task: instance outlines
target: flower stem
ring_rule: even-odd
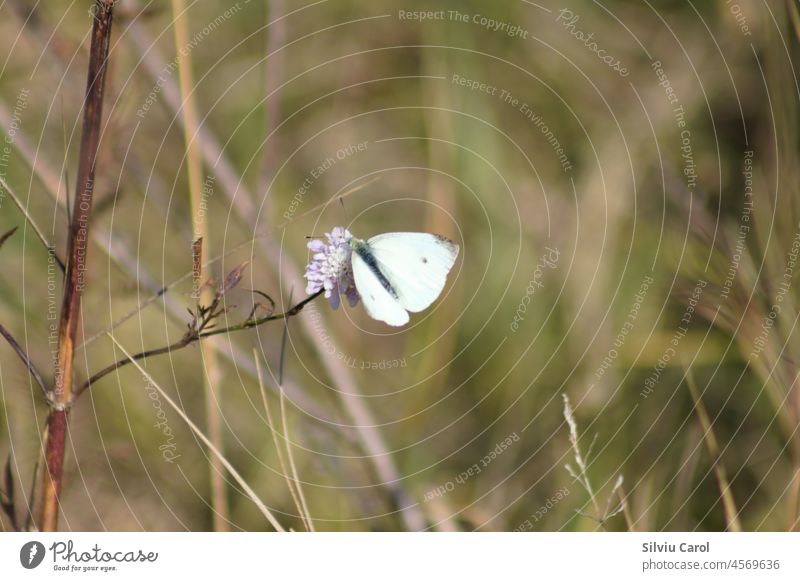
[[[201,328],[196,332],[188,333],[176,342],[164,347],[148,350],[114,362],[93,375],[76,390],[76,396],[80,395],[103,377],[116,370],[132,362],[158,355],[175,351],[208,337],[252,328],[267,322],[277,320],[282,320],[299,314],[305,305],[324,293],[324,290],[320,290],[284,312],[259,318],[250,318],[242,323],[221,328],[206,331]]]

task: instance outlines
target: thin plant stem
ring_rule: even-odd
[[[687,384],[694,404],[694,408],[702,428],[704,441],[710,455],[721,496],[728,530],[735,532],[741,532],[742,528],[738,516],[739,512],[732,494],[724,466],[721,462],[720,451],[707,411],[699,397],[691,370],[689,368],[686,373]]]
[[[264,59],[265,75],[264,94],[267,95],[264,102],[265,123],[264,134],[269,136],[263,146],[264,151],[256,194],[266,192],[274,173],[278,134],[273,132],[279,124],[280,118],[280,95],[276,92],[280,86],[283,70],[283,59],[284,51],[280,51],[286,39],[286,19],[277,17],[285,13],[284,0],[268,0],[267,5],[267,18],[269,22],[266,27],[267,36],[265,49],[268,56]]]
[[[797,0],[787,0],[787,5],[791,23],[794,32],[797,38],[800,40],[800,11]]]
[[[108,336],[114,343],[148,381],[159,393],[207,447],[220,461],[224,467],[233,477],[246,493],[273,527],[280,532],[285,532],[285,530],[272,513],[239,473],[205,435],[163,389],[154,380],[147,372],[125,349],[110,332]]]
[[[800,531],[800,469],[795,469],[791,484],[789,488],[787,515],[787,531],[792,532]]]
[[[588,472],[589,460],[597,438],[596,434],[584,456],[581,451],[579,444],[579,435],[574,413],[567,394],[563,392],[562,396],[564,404],[563,414],[569,429],[569,441],[574,454],[577,470],[570,464],[566,464],[565,468],[572,478],[576,481],[586,490],[595,512],[594,516],[590,515],[578,510],[578,514],[596,521],[602,529],[606,530],[606,524],[608,520],[622,512],[626,513],[626,520],[630,529],[629,515],[627,511],[626,495],[622,494],[623,476],[618,475],[607,499],[605,510],[601,511],[596,495],[591,483]],[[617,496],[620,501],[612,511],[612,504]]]
[[[586,491],[594,508],[598,520],[601,520],[601,511],[588,475],[587,468],[587,464],[582,454],[578,443],[579,437],[577,429],[577,424],[574,418],[574,413],[566,393],[562,394],[564,405],[564,410],[563,414],[569,429],[569,441],[573,451],[575,461],[578,468],[576,472],[568,463],[565,467],[569,474],[576,480],[577,480]]]
[[[44,455],[44,448],[40,447],[34,467],[27,504],[27,511],[24,530],[27,531],[33,530],[34,516],[34,505],[36,501],[37,486],[39,481],[40,471],[41,466]],[[47,438],[46,432],[42,437],[41,442],[45,442]],[[45,426],[45,431],[48,429]]]
[[[196,102],[194,98],[194,88],[191,53],[187,53],[178,62],[179,87],[182,100],[181,113],[184,119],[183,128],[185,144],[193,241],[199,255],[192,259],[202,265],[203,249],[209,243],[208,226],[205,219],[200,219],[202,200],[202,159],[194,138],[199,126]],[[218,449],[224,452],[224,445],[217,387],[219,382],[219,364],[214,347],[203,343],[200,348],[203,362],[203,387],[205,410],[210,439]],[[225,488],[225,481],[221,463],[212,454],[209,470],[211,484],[214,530],[220,532],[228,531],[228,505]],[[189,38],[187,9],[183,0],[172,0],[174,39],[176,54],[188,45]],[[210,301],[212,292],[206,283],[206,274],[200,266],[195,282],[202,290],[199,295],[200,301]]]
[[[68,259],[59,326],[57,362],[54,385],[51,391],[51,409],[48,416],[48,430],[40,530],[49,532],[57,530],[69,407],[73,400],[72,386],[74,349],[80,317],[80,310],[85,281],[87,245],[95,180],[95,169],[101,132],[102,112],[114,0],[96,0],[94,6],[88,73],[76,190],[68,241]]]
[[[277,430],[274,425],[269,408],[259,356],[254,347],[253,353],[257,371],[259,386],[268,426],[269,427],[283,475],[293,501],[306,530],[311,530],[299,498],[296,491],[288,470],[277,434]]]
[[[619,486],[617,490],[617,494],[623,514],[627,529],[630,532],[635,532],[636,530],[634,521],[627,500],[627,495],[623,486]]]
[[[310,516],[310,512],[304,495],[291,448],[291,442],[289,436],[288,424],[285,407],[285,397],[283,389],[280,389],[280,394],[279,398],[280,402],[281,420],[283,428],[284,438],[289,463],[300,500],[302,506],[303,512],[306,516],[306,522],[310,531],[314,532],[313,522]]]

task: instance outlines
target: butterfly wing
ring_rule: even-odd
[[[376,320],[382,321],[392,326],[402,326],[409,322],[408,312],[403,308],[398,300],[385,288],[380,280],[358,253],[353,252],[351,257],[354,280],[357,290],[369,315]]]
[[[432,304],[442,292],[446,282],[446,277],[454,264],[459,252],[459,246],[446,238],[434,234],[422,233],[399,232],[382,234],[370,238],[367,243],[380,269],[397,293],[397,300],[400,306],[412,312],[420,312]]]

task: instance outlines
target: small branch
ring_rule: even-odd
[[[44,380],[26,353],[6,328],[0,323],[0,333],[6,340],[25,364],[33,378],[40,387],[45,397],[49,400],[49,395],[47,387]]]
[[[287,311],[276,315],[271,315],[260,318],[250,318],[240,324],[208,331],[201,334],[199,338],[204,338],[220,334],[257,327],[266,322],[276,320],[282,320],[299,314],[306,305],[324,293],[324,288],[301,301]]]
[[[178,341],[165,347],[144,351],[113,363],[93,375],[78,388],[75,393],[76,397],[89,388],[103,377],[116,370],[132,362],[181,349],[193,343],[211,336],[253,328],[270,321],[281,320],[297,315],[307,304],[321,295],[325,290],[321,290],[308,297],[283,313],[257,318],[250,318],[242,323],[222,328],[205,331],[208,324],[214,317],[209,317],[194,330],[190,331]]]
[[[32,229],[47,251],[52,254],[63,274],[66,269],[62,260],[56,255],[50,242],[48,242],[44,235],[31,216],[16,194],[1,175],[0,178],[0,187],[10,196],[12,200],[21,212]]]
[[[17,231],[18,227],[15,226],[10,230],[5,233],[1,236],[0,237],[0,249],[6,241],[7,240]]]

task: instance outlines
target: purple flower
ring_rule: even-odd
[[[328,243],[317,239],[309,241],[307,246],[312,253],[312,257],[306,269],[305,277],[308,281],[306,292],[310,295],[324,289],[325,295],[334,309],[338,308],[340,301],[340,295],[345,295],[351,307],[356,305],[359,299],[353,277],[351,259],[352,249],[349,242],[353,235],[343,227],[335,227],[331,233],[325,233]]]

